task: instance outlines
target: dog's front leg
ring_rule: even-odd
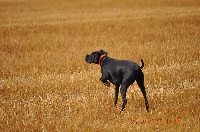
[[[116,106],[118,98],[119,89],[119,85],[115,85],[115,96],[114,105]]]
[[[110,84],[104,76],[103,75],[100,79],[104,84],[105,86],[110,87]]]

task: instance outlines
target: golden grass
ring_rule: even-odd
[[[0,130],[3,131],[198,131],[200,127],[200,49],[200,4],[199,0],[155,0],[148,1],[142,0],[126,0],[122,2],[117,0],[108,1],[104,0],[99,1],[95,0],[88,1],[40,0],[0,0],[0,94]],[[128,102],[126,106],[125,111],[120,114],[121,103],[121,95],[116,109],[114,106],[114,85],[110,88],[105,87],[99,80],[101,76],[100,69],[97,65],[89,65],[84,60],[86,54],[101,49],[107,50],[109,56],[118,59],[128,59],[140,63],[141,57],[145,63],[143,71],[145,75],[145,84],[150,106],[150,112],[146,113],[143,97],[137,85],[133,84],[128,90],[127,94]]]

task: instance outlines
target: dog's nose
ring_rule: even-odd
[[[89,55],[88,54],[85,56],[85,59],[86,61]]]

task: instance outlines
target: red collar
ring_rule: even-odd
[[[107,55],[108,54],[104,54],[100,56],[98,61],[98,65],[101,66],[101,62],[103,57]]]

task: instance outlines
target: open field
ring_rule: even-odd
[[[88,0],[84,1],[80,0],[55,0],[0,0],[0,118],[0,132],[27,131],[129,131],[199,131],[200,127],[200,1],[198,0],[124,0],[123,2],[118,0]],[[113,84],[110,88],[105,87],[99,80],[101,76],[100,67],[96,65],[90,65],[85,62],[85,55],[100,49],[106,50],[112,58],[132,60],[141,65],[140,59],[142,58],[145,64],[143,71],[145,75],[145,84],[150,107],[150,113],[146,112],[144,101],[142,94],[136,83],[129,87],[127,94],[128,102],[124,111],[120,114],[120,110],[122,102],[120,94],[117,107],[114,106],[114,88]]]

